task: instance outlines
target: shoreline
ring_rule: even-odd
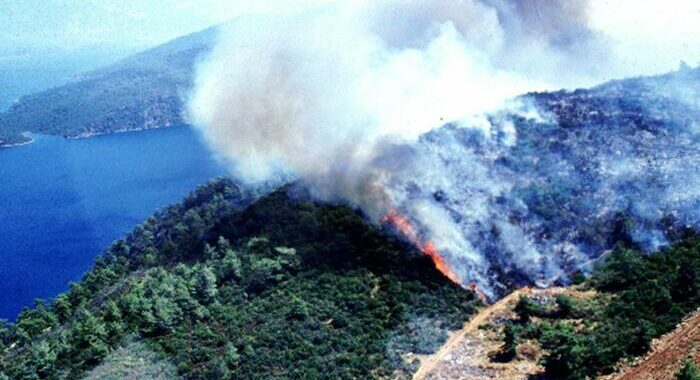
[[[186,124],[178,125],[169,124],[171,125],[167,125],[152,127],[142,127],[130,129],[122,129],[105,132],[85,133],[74,135],[65,136],[49,134],[47,136],[61,137],[67,140],[80,140],[109,135],[136,132],[142,132],[146,131],[170,128],[179,126],[190,127]],[[29,140],[24,142],[0,145],[0,149],[7,148],[19,147],[31,144],[36,141],[30,137]]]
[[[108,135],[135,132],[141,132],[145,131],[163,129],[175,127],[180,126],[189,126],[186,124],[171,124],[169,125],[158,126],[152,127],[141,127],[129,129],[122,129],[105,132],[100,132],[82,133],[77,135],[63,136],[59,136],[69,140],[79,140]]]
[[[0,145],[0,149],[7,148],[11,148],[23,146],[28,145],[34,143],[34,139],[29,139],[28,141],[17,143]]]

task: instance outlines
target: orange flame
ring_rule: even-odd
[[[422,245],[418,246],[422,253],[431,258],[436,268],[444,275],[454,283],[461,284],[461,280],[452,270],[445,261],[437,249],[432,241],[428,241]]]
[[[449,266],[442,256],[440,252],[431,240],[421,241],[418,233],[416,229],[408,218],[400,213],[395,209],[391,209],[386,215],[380,218],[380,222],[392,225],[396,230],[404,236],[407,240],[418,248],[424,255],[429,257],[433,262],[437,270],[454,283],[461,285],[462,281]],[[471,283],[467,286],[483,303],[489,303],[485,294],[481,292],[475,283]]]
[[[408,218],[399,213],[396,209],[392,209],[384,216],[380,220],[380,222],[390,224],[408,240],[418,248],[421,252],[432,260],[436,268],[446,277],[454,283],[461,284],[461,280],[446,262],[433,242],[429,240],[424,242],[421,241],[415,228]]]

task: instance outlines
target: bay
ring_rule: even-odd
[[[66,290],[71,281],[78,281],[113,240],[122,236],[160,208],[179,201],[199,184],[226,173],[226,169],[214,159],[193,128],[182,126],[147,131],[113,134],[78,140],[47,136],[35,136],[33,144],[0,149],[0,319],[14,319],[22,307],[31,305],[36,298],[52,298]]]

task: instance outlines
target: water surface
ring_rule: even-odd
[[[225,169],[212,158],[194,130],[186,126],[164,129],[108,135],[80,140],[67,140],[55,137],[39,136],[30,145],[0,149],[0,318],[13,319],[22,307],[29,305],[37,298],[51,298],[66,290],[70,281],[77,281],[111,242],[129,231],[159,208],[178,201],[198,185],[214,177],[225,174]]]

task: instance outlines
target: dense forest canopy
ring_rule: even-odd
[[[446,339],[446,330],[459,327],[480,303],[472,292],[455,285],[434,270],[430,261],[405,244],[389,237],[376,227],[366,224],[354,210],[343,206],[319,205],[304,199],[291,199],[284,188],[253,203],[229,180],[218,180],[198,189],[184,201],[153,216],[122,240],[116,242],[81,281],[51,302],[37,301],[35,307],[25,309],[14,324],[4,323],[0,329],[0,379],[76,378],[103,362],[118,366],[118,358],[130,357],[124,347],[150,348],[166,362],[175,364],[181,377],[193,379],[365,378],[392,375],[407,377],[418,363],[405,359],[407,353],[431,353]]]

